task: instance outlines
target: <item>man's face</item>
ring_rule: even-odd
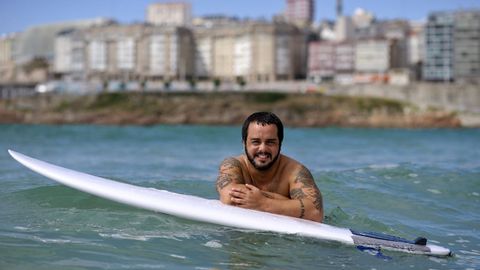
[[[259,170],[267,170],[274,164],[278,157],[280,152],[280,144],[279,139],[277,133],[277,129],[276,125],[263,125],[255,122],[251,122],[248,128],[247,137],[245,143],[244,141],[245,152],[249,160],[254,167]]]

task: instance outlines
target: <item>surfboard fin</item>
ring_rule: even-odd
[[[414,244],[419,245],[421,245],[426,246],[427,242],[427,239],[424,237],[419,237],[414,240]]]

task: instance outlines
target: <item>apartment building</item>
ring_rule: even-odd
[[[477,81],[480,76],[480,10],[464,10],[452,12],[441,12],[431,13],[428,18],[425,31],[425,59],[423,67],[423,79],[431,81]]]
[[[337,17],[335,27],[335,39],[337,42],[350,41],[354,39],[355,37],[355,27],[353,23],[352,18],[347,16],[339,16],[341,17]]]
[[[58,35],[55,43],[56,59],[54,68],[55,72],[65,76],[78,74],[86,77],[90,80],[120,80],[124,81],[135,80],[146,80],[185,79],[193,75],[193,45],[191,33],[188,29],[177,27],[160,27],[142,24],[134,24],[130,25],[114,25],[94,27],[88,29],[62,32]]]
[[[382,82],[387,82],[387,73],[390,68],[390,59],[391,51],[390,42],[385,39],[368,39],[358,41],[355,46],[355,82],[361,83]]]
[[[164,2],[160,3],[154,3],[150,4],[147,8],[146,21],[151,24],[158,25],[181,26],[186,27],[190,26],[192,22],[192,11],[191,4],[186,2]]]
[[[70,30],[66,30],[58,33],[55,42],[54,47],[55,55],[54,59],[53,68],[54,72],[59,74],[74,73],[78,73],[83,71],[85,67],[85,46],[83,37],[79,35],[79,31]]]
[[[425,61],[423,67],[423,79],[431,81],[452,81],[454,77],[453,67],[454,49],[454,38],[453,34],[455,21],[455,17],[454,13],[448,12],[437,12],[429,15],[426,26],[425,43],[426,41]]]
[[[336,48],[337,44],[334,42],[328,41],[318,41],[309,43],[308,78],[314,81],[319,82],[323,80],[328,80],[333,78],[336,73]]]
[[[245,21],[232,25],[209,28],[195,28],[194,33],[196,44],[196,53],[195,58],[196,76],[200,78],[213,77],[229,81],[234,81],[241,78],[247,81],[268,81],[286,79],[293,79],[302,72],[302,54],[303,34],[299,29],[292,25],[281,23],[270,23]]]
[[[14,80],[14,72],[15,68],[14,59],[14,46],[16,35],[7,35],[0,37],[0,82],[8,82]]]
[[[210,78],[213,74],[213,63],[214,41],[214,36],[210,32],[209,28],[195,27],[193,31],[195,45],[194,46],[195,54],[194,52],[195,58],[194,66],[195,73],[195,77],[199,79],[205,79]]]
[[[308,77],[311,80],[318,82],[326,80],[334,80],[343,82],[350,81],[355,67],[355,48],[354,43],[350,42],[317,41],[309,43]]]
[[[306,27],[310,26],[313,20],[314,16],[314,0],[287,0],[286,3],[285,17],[287,21],[296,25],[299,27]]]
[[[410,29],[407,38],[407,64],[416,80],[420,80],[422,75],[422,68],[425,52],[425,24],[422,22],[410,22]]]
[[[453,63],[454,71],[454,79],[457,81],[473,81],[477,82],[480,81],[480,11],[460,11],[455,14],[455,22],[453,31],[454,49]]]
[[[337,43],[335,50],[335,58],[336,56],[335,65],[335,69],[338,75],[339,74],[349,74],[353,73],[355,66],[355,47],[353,42],[339,42],[341,43]]]

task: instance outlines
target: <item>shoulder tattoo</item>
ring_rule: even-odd
[[[293,198],[300,199],[300,198],[309,197],[313,199],[313,202],[316,208],[319,210],[323,209],[323,201],[321,193],[315,183],[312,175],[306,167],[302,166],[302,167],[297,174],[295,178],[294,182],[301,184],[301,188],[292,189],[289,195]]]
[[[220,169],[228,169],[237,168],[241,168],[241,162],[237,159],[233,157],[230,157],[223,160],[220,166]]]
[[[220,166],[220,171],[216,181],[216,185],[218,190],[221,190],[233,182],[240,182],[240,176],[229,173],[228,170],[232,169],[239,168],[241,167],[241,163],[235,158],[231,157],[225,159]]]

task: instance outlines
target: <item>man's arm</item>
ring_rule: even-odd
[[[272,193],[263,191],[254,186],[248,184],[233,187],[230,193],[232,202],[236,205],[244,208],[253,209],[311,220],[319,222],[323,221],[323,203],[321,194],[313,179],[312,175],[307,168],[301,166],[290,183],[290,199],[279,194]]]
[[[231,192],[232,188],[237,187],[244,186],[244,180],[242,174],[241,168],[241,164],[239,160],[233,157],[229,157],[224,160],[221,164],[219,169],[219,173],[216,182],[216,187],[219,194],[220,200],[223,204],[236,205],[231,199]]]
[[[311,220],[321,222],[323,221],[323,199],[321,193],[314,180],[312,175],[308,169],[302,165],[299,170],[296,174],[294,181],[290,188],[290,195],[291,199],[298,200],[300,207],[300,217]]]

